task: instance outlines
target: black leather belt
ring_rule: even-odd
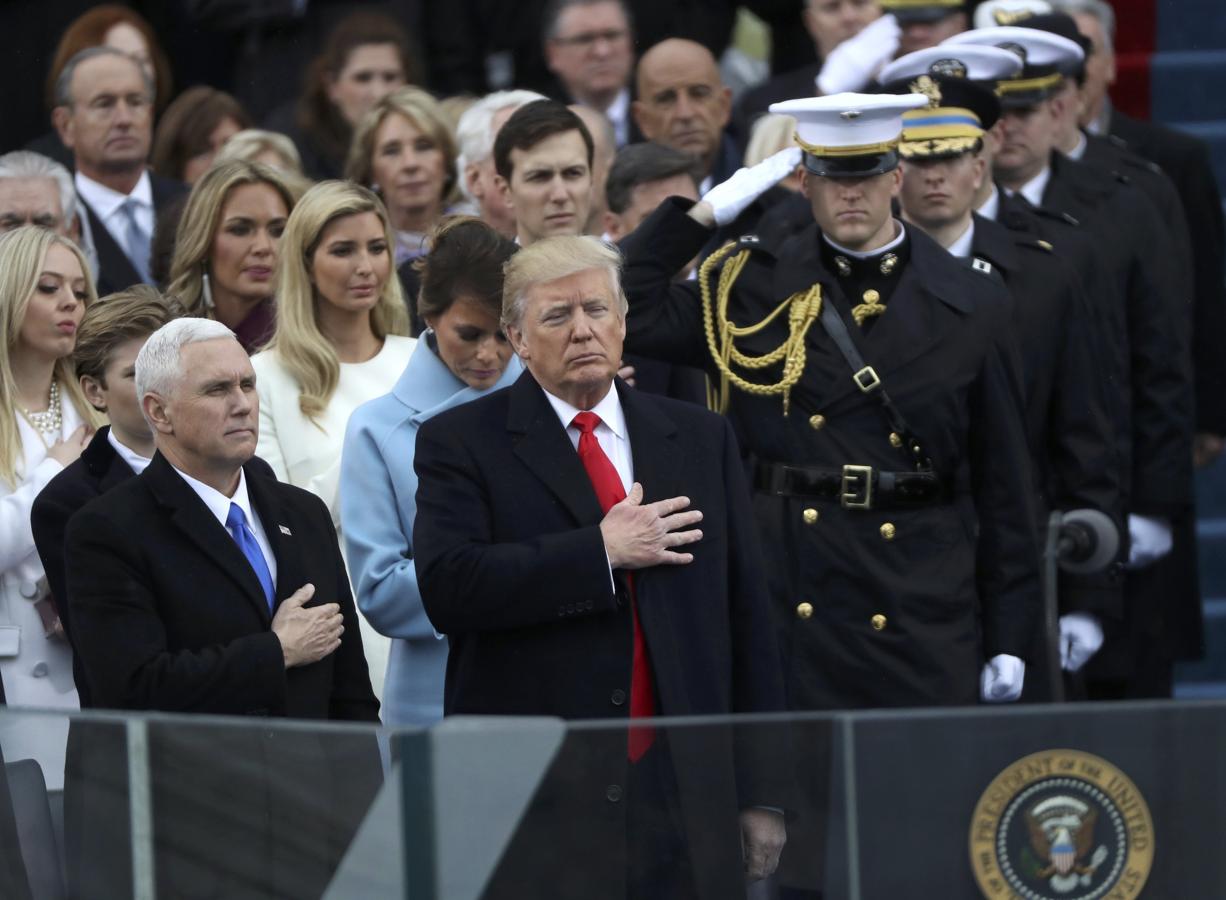
[[[840,470],[793,466],[775,463],[758,462],[755,468],[755,486],[757,490],[784,496],[804,496],[836,500],[846,509],[872,509],[917,507],[941,504],[949,501],[951,493],[939,476],[932,472],[896,472],[880,471],[869,466],[847,465]]]

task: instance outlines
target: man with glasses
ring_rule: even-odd
[[[92,47],[78,53],[66,63],[56,84],[56,106],[51,117],[63,143],[74,153],[75,187],[99,256],[98,291],[103,295],[140,283],[149,283],[150,245],[158,210],[186,190],[182,184],[151,174],[146,164],[152,136],[153,90],[147,74],[136,60],[110,47]]]
[[[604,114],[612,125],[618,148],[631,141],[630,99],[629,80],[634,64],[630,15],[621,0],[551,0],[543,17],[545,28],[544,48],[547,66],[559,80],[568,100],[594,109]]]

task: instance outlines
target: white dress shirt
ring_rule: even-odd
[[[997,221],[999,217],[1000,205],[1000,189],[994,186],[990,195],[976,211],[980,215],[989,220]]]
[[[1076,161],[1081,161],[1085,154],[1088,144],[1088,140],[1085,134],[1079,131],[1078,134],[1078,142],[1076,146],[1065,155]]]
[[[606,396],[589,411],[600,417],[601,423],[593,432],[603,451],[613,465],[627,494],[634,483],[632,457],[624,414],[616,388],[611,385]],[[571,425],[574,418],[582,411],[545,390],[547,399],[562,423],[573,447],[577,450],[580,437],[580,431]]]
[[[604,112],[612,127],[614,133],[616,145],[619,149],[630,142],[630,122],[629,118],[630,104],[630,93],[627,88],[623,88]]]
[[[113,429],[108,429],[107,436],[108,442],[120,457],[137,475],[141,474],[149,464],[151,460],[136,453],[118,440]]]
[[[127,242],[128,218],[123,206],[130,199],[136,201],[135,219],[143,231],[152,240],[155,224],[155,211],[150,178],[147,169],[141,175],[131,194],[123,194],[85,176],[78,171],[74,177],[77,193],[98,217],[115,242],[126,254]]]
[[[245,480],[245,472],[240,469],[240,477],[237,489],[232,497],[228,497],[210,486],[188,475],[172,465],[175,470],[201,499],[225,530],[231,502],[237,504],[244,513],[249,527],[254,535],[266,562],[274,587],[277,579],[277,562],[261,521],[250,501]],[[227,528],[226,535],[231,536]]]
[[[971,255],[974,232],[974,222],[972,218],[966,230],[946,248],[951,255],[961,258],[965,258]]]
[[[1011,196],[1020,192],[1025,199],[1035,206],[1041,206],[1044,193],[1051,177],[1051,166],[1045,166],[1041,171],[1017,191],[1007,191]]]

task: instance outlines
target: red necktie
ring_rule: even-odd
[[[602,421],[597,415],[588,411],[578,413],[571,424],[579,430],[578,453],[593,487],[603,512],[607,513],[611,507],[625,498],[626,493],[620,477],[594,434],[594,430]],[[650,666],[644,637],[637,613],[634,585],[631,576],[627,572],[633,627],[633,649],[629,712],[631,719],[655,716],[654,698]],[[628,753],[631,762],[637,762],[654,741],[654,727],[632,727],[629,732]]]

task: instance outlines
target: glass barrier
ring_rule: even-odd
[[[645,727],[539,718],[453,718],[429,730],[398,730],[262,719],[0,710],[0,898],[288,898],[450,900],[545,898],[898,898],[1071,900],[1226,897],[1226,702],[1170,702],[658,720]],[[787,835],[778,873],[767,881],[748,882],[743,839],[766,854],[783,820]]]

